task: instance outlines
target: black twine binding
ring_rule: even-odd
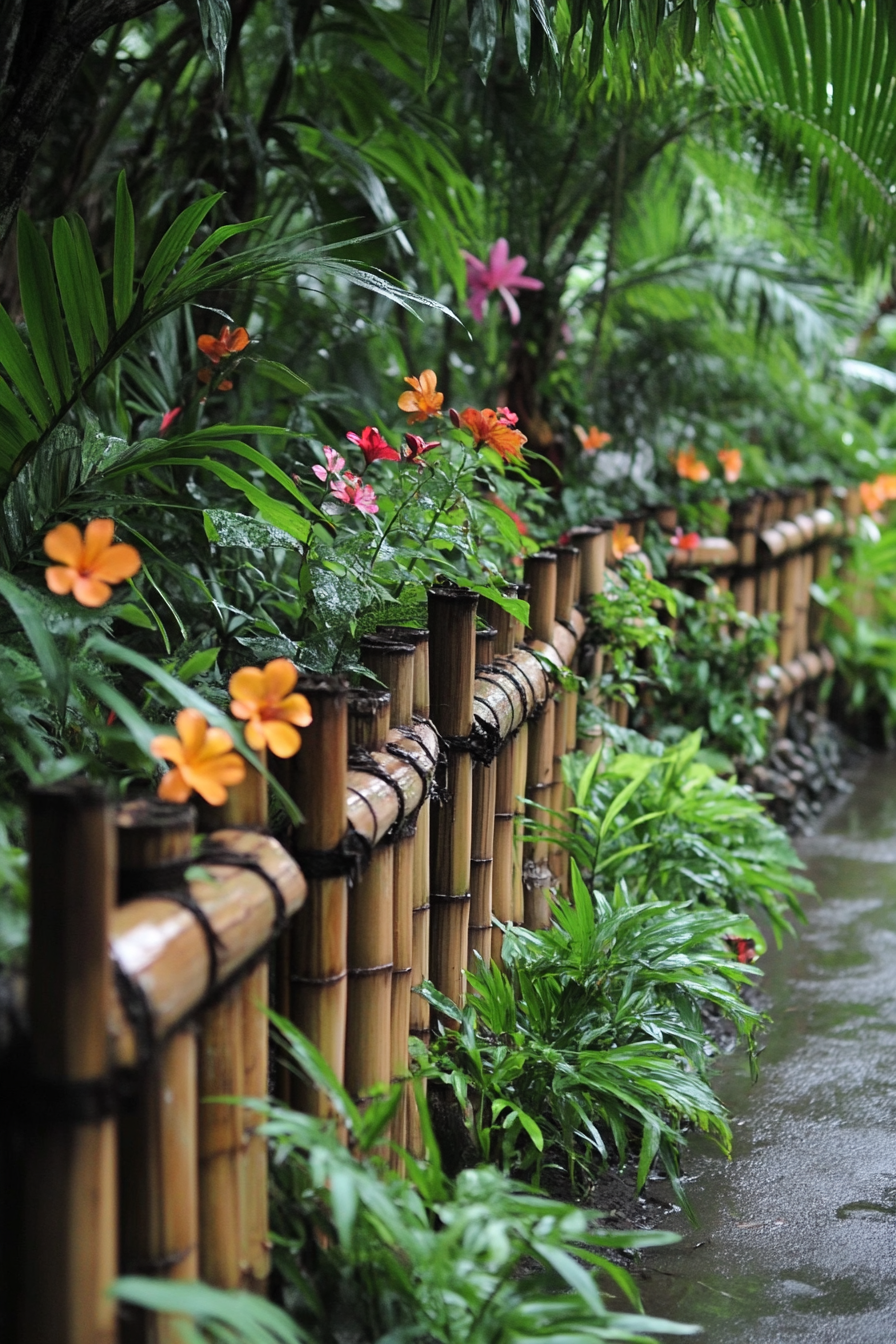
[[[146,893],[154,899],[166,900],[178,905],[193,915],[200,927],[205,938],[209,959],[208,979],[203,999],[213,991],[217,983],[218,969],[218,948],[224,949],[224,945],[218,937],[203,907],[194,899],[189,891],[185,889]]]
[[[373,846],[363,835],[350,826],[336,847],[330,850],[307,850],[291,845],[290,852],[308,881],[318,881],[343,877],[352,883],[357,881],[369,863],[372,855]]]
[[[185,870],[195,862],[193,856],[186,856],[137,867],[121,867],[118,876],[118,895],[119,903],[124,904],[139,896],[152,893],[156,889],[164,889],[181,885],[184,879]]]
[[[367,749],[360,747],[353,747],[349,753],[349,768],[378,778],[391,788],[398,802],[398,814],[395,820],[382,838],[382,843],[389,843],[396,838],[396,834],[400,829],[405,817],[405,799],[401,787],[390,773],[378,763]],[[373,808],[371,807],[376,824],[377,819]],[[352,790],[363,797],[358,790]],[[369,803],[365,796],[365,802]]]
[[[118,995],[126,1017],[133,1029],[136,1038],[138,1063],[143,1063],[150,1058],[154,1044],[154,1035],[152,1013],[147,995],[138,981],[127,974],[117,960],[113,958],[113,970]]]

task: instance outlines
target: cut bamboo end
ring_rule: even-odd
[[[525,579],[530,586],[529,602],[530,606],[528,633],[531,638],[550,643],[553,635],[557,602],[557,560],[554,554],[547,552],[539,552],[527,557],[524,564]]]
[[[521,625],[512,614],[495,602],[488,599],[480,599],[479,613],[489,626],[495,628],[495,652],[501,654],[510,654],[521,637]],[[506,584],[502,591],[504,597],[516,599],[519,595],[519,584]],[[488,661],[493,661],[494,655]]]
[[[490,625],[476,632],[476,668],[491,666],[497,651],[497,628]]]
[[[31,911],[28,992],[32,1079],[56,1092],[52,1118],[25,1131],[24,1206],[20,1227],[24,1247],[18,1289],[18,1343],[69,1341],[112,1344],[115,1336],[115,1308],[106,1291],[117,1272],[116,1126],[104,1103],[109,1069],[106,1021],[111,992],[111,968],[107,950],[108,920],[116,889],[116,838],[112,810],[100,789],[83,781],[70,781],[33,792],[30,797]],[[93,1113],[82,1102],[93,1094]]]
[[[438,731],[447,738],[468,738],[472,727],[473,711],[473,688],[475,677],[475,622],[478,597],[465,589],[437,588],[429,591],[431,717]]]
[[[185,865],[192,855],[197,816],[195,806],[167,803],[155,798],[142,798],[118,806],[115,816],[118,850],[117,899],[122,901],[146,891],[159,890],[181,881]]]
[[[415,645],[409,641],[404,643],[379,635],[365,635],[360,642],[360,656],[365,665],[389,691],[391,696],[390,713],[390,727],[411,724],[413,713],[415,677]]]
[[[390,715],[391,697],[389,690],[366,688],[350,688],[347,694],[348,718],[348,739],[350,748],[356,747],[371,751],[380,749],[388,735]]]
[[[557,559],[557,581],[555,615],[555,620],[562,623],[571,621],[574,606],[578,600],[581,578],[581,554],[579,548],[573,545],[559,545],[550,549]]]
[[[569,534],[572,542],[581,552],[579,598],[586,605],[591,597],[603,591],[606,560],[607,545],[610,534],[606,528],[595,526],[574,527]]]
[[[379,626],[377,633],[400,643],[411,643],[415,649],[413,707],[414,714],[426,719],[430,717],[429,630],[399,626]]]

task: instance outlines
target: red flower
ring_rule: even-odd
[[[221,327],[218,338],[207,334],[201,335],[196,342],[200,351],[208,357],[213,364],[219,363],[220,359],[242,350],[249,344],[250,338],[247,330],[243,327],[238,327],[232,331],[228,324]]]
[[[754,939],[729,935],[725,935],[724,940],[735,953],[739,962],[749,964],[756,960],[758,955]]]
[[[440,446],[440,441],[425,442],[422,437],[408,432],[404,435],[407,446],[404,451],[404,456],[407,461],[422,465],[422,458],[423,454]]]
[[[682,528],[678,526],[670,539],[670,543],[674,548],[688,551],[698,548],[701,542],[701,536],[696,532],[692,532],[684,534]]]
[[[167,411],[162,418],[159,431],[160,436],[163,436],[176,418],[181,414],[182,408],[178,406]]]
[[[371,426],[366,426],[360,435],[353,432],[348,432],[345,437],[352,443],[361,449],[367,465],[377,460],[401,460],[401,454],[387,442],[378,429]]]
[[[522,433],[500,419],[494,410],[487,408],[480,411],[473,408],[467,408],[460,416],[461,423],[472,432],[477,446],[486,444],[494,449],[505,461],[522,457],[521,447],[527,442],[527,437]]]

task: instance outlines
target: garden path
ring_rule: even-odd
[[[683,1235],[678,1246],[648,1254],[639,1281],[646,1311],[703,1325],[703,1344],[896,1344],[896,758],[875,758],[818,835],[798,845],[822,899],[811,904],[808,927],[780,953],[771,950],[762,960],[774,1024],[765,1041],[759,1082],[751,1087],[742,1054],[725,1060],[721,1094],[734,1113],[734,1158],[730,1164],[708,1144],[694,1143],[687,1162],[689,1195],[701,1221],[695,1229],[678,1213],[664,1223]]]

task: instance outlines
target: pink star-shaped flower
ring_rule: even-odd
[[[520,290],[541,290],[544,282],[523,274],[528,261],[521,255],[510,258],[508,240],[501,238],[490,248],[488,264],[481,261],[464,250],[460,250],[467,267],[468,303],[474,318],[478,323],[483,321],[485,301],[492,292],[497,292],[506,307],[513,325],[519,324],[521,313],[514,297]]]

